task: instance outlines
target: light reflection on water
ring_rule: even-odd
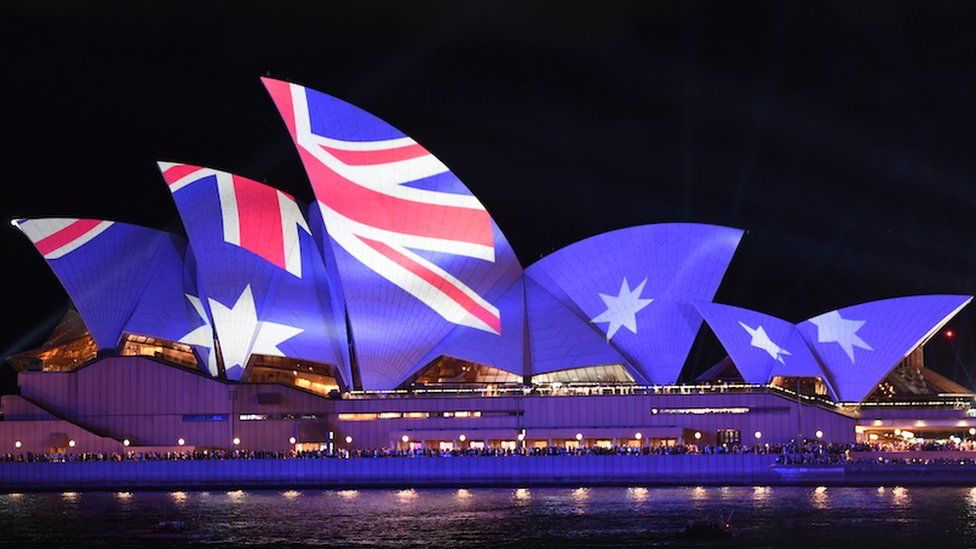
[[[816,509],[824,510],[829,508],[829,500],[828,491],[825,486],[818,486],[813,491],[811,495],[811,504]]]
[[[209,492],[109,492],[0,495],[0,531],[4,532],[3,544],[59,545],[152,546],[179,543],[200,543],[213,546],[283,544],[467,547],[490,543],[498,545],[672,546],[685,544],[677,536],[690,520],[732,517],[734,538],[718,542],[702,541],[697,546],[728,544],[751,547],[778,547],[785,538],[794,547],[908,545],[921,547],[970,546],[976,531],[976,488],[866,487],[632,487],[363,490],[288,490]],[[177,532],[159,530],[159,522],[177,521],[187,527]]]
[[[753,488],[753,495],[752,500],[758,503],[762,503],[768,500],[771,492],[771,488],[763,486],[757,486]]]
[[[643,502],[647,500],[649,496],[649,492],[647,488],[643,487],[631,487],[627,489],[629,497],[635,501],[639,502]]]
[[[396,494],[398,501],[405,502],[413,500],[417,498],[418,494],[416,490],[412,489],[398,490]]]
[[[911,502],[908,489],[903,487],[895,487],[892,491],[892,504],[899,506],[908,506]]]

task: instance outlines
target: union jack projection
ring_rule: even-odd
[[[110,221],[91,219],[79,219],[47,218],[49,219],[26,220],[21,222],[17,225],[32,242],[45,259],[57,259],[89,242],[111,226],[114,222]]]
[[[160,162],[159,166],[171,192],[175,193],[188,185],[205,180],[212,175],[216,180],[219,197],[223,236],[225,242],[247,249],[279,267],[300,278],[302,274],[298,230],[310,231],[301,210],[293,197],[276,189],[237,175],[194,165]]]
[[[451,330],[451,325],[501,335],[505,324],[496,296],[513,284],[522,269],[483,205],[444,164],[414,140],[373,115],[326,94],[282,81],[263,79],[283,117],[308,173],[328,235],[335,245],[348,311],[355,317],[376,313],[378,319],[398,315],[403,322],[426,323],[432,331]],[[400,291],[385,290],[388,296],[385,314],[370,309],[366,299],[359,300],[360,284],[378,288],[382,280]],[[357,279],[342,268],[348,257],[373,274]],[[403,293],[442,319],[438,327],[404,298]],[[388,374],[398,379],[412,366],[394,365]],[[390,360],[394,352],[377,350],[375,358]],[[363,337],[356,333],[357,353]],[[416,340],[419,333],[403,333]]]

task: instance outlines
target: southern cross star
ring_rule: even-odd
[[[872,347],[857,335],[857,331],[867,322],[863,320],[856,320],[844,319],[838,311],[832,311],[809,320],[818,327],[818,343],[834,342],[840,345],[851,361],[855,364],[854,347],[872,351]]]
[[[750,334],[751,338],[750,345],[768,353],[770,357],[782,364],[785,364],[783,356],[792,356],[789,351],[781,347],[771,340],[764,328],[760,325],[754,329],[740,321],[739,325]]]
[[[621,326],[625,327],[633,333],[637,334],[636,313],[651,303],[653,299],[639,297],[647,281],[646,277],[634,290],[630,289],[626,278],[624,278],[617,296],[600,293],[600,297],[608,309],[590,320],[594,323],[610,323],[606,332],[608,341],[614,336]]]

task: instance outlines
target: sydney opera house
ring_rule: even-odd
[[[713,300],[744,233],[741,229],[693,223],[660,223],[626,228],[590,237],[523,267],[486,208],[440,160],[411,138],[371,114],[331,96],[290,82],[263,80],[293,140],[315,195],[310,205],[265,184],[213,168],[170,162],[158,163],[185,229],[185,236],[107,220],[38,218],[12,220],[48,262],[74,306],[42,347],[6,359],[18,372],[19,394],[2,396],[0,452],[113,451],[138,448],[230,448],[280,450],[316,448],[448,448],[773,443],[800,437],[840,442],[913,437],[964,436],[976,423],[972,392],[925,367],[924,344],[973,299],[965,295],[919,295],[847,306],[795,322]],[[716,337],[729,356],[696,378],[688,355],[697,337]]]

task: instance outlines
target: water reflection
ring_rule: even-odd
[[[771,488],[763,486],[756,486],[753,490],[752,498],[754,502],[761,503],[767,501],[771,492]]]
[[[636,501],[641,503],[646,501],[649,496],[649,492],[647,488],[643,487],[632,487],[627,489],[628,496],[632,499]]]
[[[825,485],[816,487],[811,495],[811,503],[814,508],[821,510],[829,508],[829,497]]]
[[[907,489],[903,487],[897,486],[892,491],[892,503],[897,506],[905,506],[910,504],[911,500]]]
[[[400,490],[395,493],[399,501],[403,502],[407,501],[411,501],[417,498],[418,494],[416,490],[412,489],[407,489],[403,490]]]
[[[676,546],[670,540],[691,519],[719,519],[733,513],[734,545],[754,549],[789,545],[797,549],[809,547],[867,547],[893,545],[912,547],[970,547],[976,533],[976,488],[871,487],[731,487],[724,491],[709,487],[630,487],[548,488],[467,488],[398,490],[384,489],[301,491],[286,489],[211,492],[209,499],[190,491],[179,505],[174,491],[63,493],[46,493],[0,496],[0,528],[5,546],[87,546],[94,540],[107,547],[160,546],[162,537],[176,545],[204,543],[211,546],[293,544],[358,546],[475,547],[497,540],[512,546]],[[186,524],[186,531],[159,533],[156,524],[160,521],[178,521]]]
[[[589,497],[589,488],[582,487],[572,490],[571,495],[572,499],[575,504],[573,507],[573,513],[579,515],[585,514],[587,511],[586,503]]]

